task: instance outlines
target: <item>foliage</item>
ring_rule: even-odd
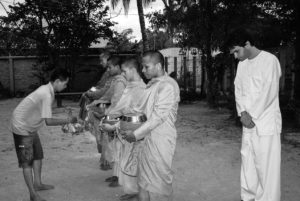
[[[176,46],[177,45],[173,43],[173,40],[167,32],[163,31],[152,31],[149,29],[148,28],[146,33],[148,37],[149,43],[149,49],[154,50],[159,50],[167,48]]]
[[[143,7],[147,6],[153,1],[151,0],[137,0],[136,3],[137,3],[137,7],[139,18],[140,27],[142,36],[142,39],[143,51],[145,51],[149,50],[148,37],[147,37],[145,24]],[[130,0],[110,0],[113,9],[121,2],[122,2],[125,12],[126,16],[128,13],[130,2]]]
[[[164,0],[166,6],[163,13],[155,12],[151,14],[150,19],[151,25],[157,29],[163,28],[172,35],[173,39],[178,41],[182,47],[198,47],[202,52],[203,67],[207,76],[207,90],[206,88],[208,101],[213,105],[216,103],[216,95],[220,90],[218,86],[217,78],[219,74],[215,67],[216,60],[212,57],[213,50],[222,50],[223,54],[227,54],[228,48],[225,43],[231,31],[238,27],[244,27],[256,32],[260,43],[260,47],[275,47],[285,42],[295,41],[295,10],[293,6],[294,1],[274,0],[265,1],[259,0],[251,0],[247,1],[239,0],[173,0],[168,3]],[[229,68],[232,66],[229,62],[224,62],[223,68]],[[223,58],[231,56],[227,55]]]
[[[60,55],[65,54],[70,56],[69,68],[72,74],[74,71],[76,58],[81,54],[93,43],[99,42],[99,38],[107,38],[112,36],[113,32],[110,28],[114,25],[106,18],[108,7],[104,7],[104,0],[64,0],[60,1],[54,0],[26,0],[22,3],[18,3],[11,6],[7,16],[1,16],[1,34],[6,34],[5,39],[8,41],[7,48],[13,48],[23,44],[26,47],[36,47],[41,62],[46,64],[46,69],[49,70],[59,66]],[[20,43],[22,39],[24,43]]]
[[[139,44],[136,40],[133,42],[130,41],[134,40],[134,36],[132,36],[133,30],[131,29],[126,29],[119,33],[115,33],[109,43],[108,41],[107,48],[111,49],[116,52],[136,51],[140,51],[140,42]]]

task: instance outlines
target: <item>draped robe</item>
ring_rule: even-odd
[[[180,100],[178,83],[166,74],[164,75],[153,79],[148,83],[143,101],[141,102],[144,113],[147,115],[147,121],[140,127],[133,132],[137,140],[144,138],[143,145],[139,154],[138,175],[138,185],[143,189],[151,193],[168,196],[172,194],[172,183],[173,179],[172,162],[175,150],[177,134],[175,126],[177,115],[178,104]]]

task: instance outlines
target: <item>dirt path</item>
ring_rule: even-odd
[[[176,153],[174,160],[175,179],[174,184],[174,201],[240,201],[239,195],[240,141],[241,133],[240,129],[234,126],[232,122],[227,120],[230,114],[225,110],[219,111],[208,109],[204,103],[199,102],[194,104],[180,106],[177,125],[178,131],[178,137]],[[54,184],[56,188],[51,191],[41,193],[41,195],[49,201],[115,201],[122,192],[122,188],[109,188],[103,180],[112,173],[108,171],[101,171],[98,167],[99,156],[96,152],[95,138],[87,132],[82,135],[74,136],[62,133],[60,127],[45,127],[41,132],[41,139],[44,146],[45,157],[43,171],[43,178],[47,183]],[[8,130],[10,114],[20,99],[0,100],[0,201],[28,201],[28,195],[21,171],[17,166],[17,161],[13,145],[12,136]],[[300,194],[300,149],[292,145],[283,143],[282,152],[282,201],[292,201],[299,200]],[[63,109],[54,109],[55,116],[63,115]],[[74,103],[67,103],[74,106]]]

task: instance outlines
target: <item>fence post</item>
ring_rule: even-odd
[[[8,57],[9,63],[9,74],[10,78],[9,76],[10,82],[10,95],[13,96],[15,95],[15,83],[14,68],[13,59],[10,53],[9,54],[9,59]]]
[[[187,84],[187,80],[186,75],[187,77],[187,72],[186,59],[187,59],[185,55],[183,58],[183,66],[184,74],[183,72],[184,82],[184,89],[186,92]]]
[[[196,56],[194,56],[193,59],[193,90],[196,91]]]
[[[174,69],[175,75],[175,79],[177,79],[177,57],[174,57]]]
[[[168,74],[168,57],[165,57],[165,70]]]

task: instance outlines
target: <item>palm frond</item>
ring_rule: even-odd
[[[141,0],[144,2],[142,2],[144,7],[146,7],[150,5],[153,1],[154,0]]]
[[[123,5],[124,9],[125,15],[127,15],[129,10],[130,0],[122,0]]]
[[[115,9],[117,6],[120,0],[112,0],[110,1],[112,9]]]
[[[112,9],[115,9],[118,5],[120,1],[122,1],[123,6],[125,14],[126,15],[128,15],[129,8],[131,0],[111,0],[110,2],[111,4]],[[150,5],[153,1],[154,0],[135,0],[138,1],[142,1],[143,6],[146,7]]]

